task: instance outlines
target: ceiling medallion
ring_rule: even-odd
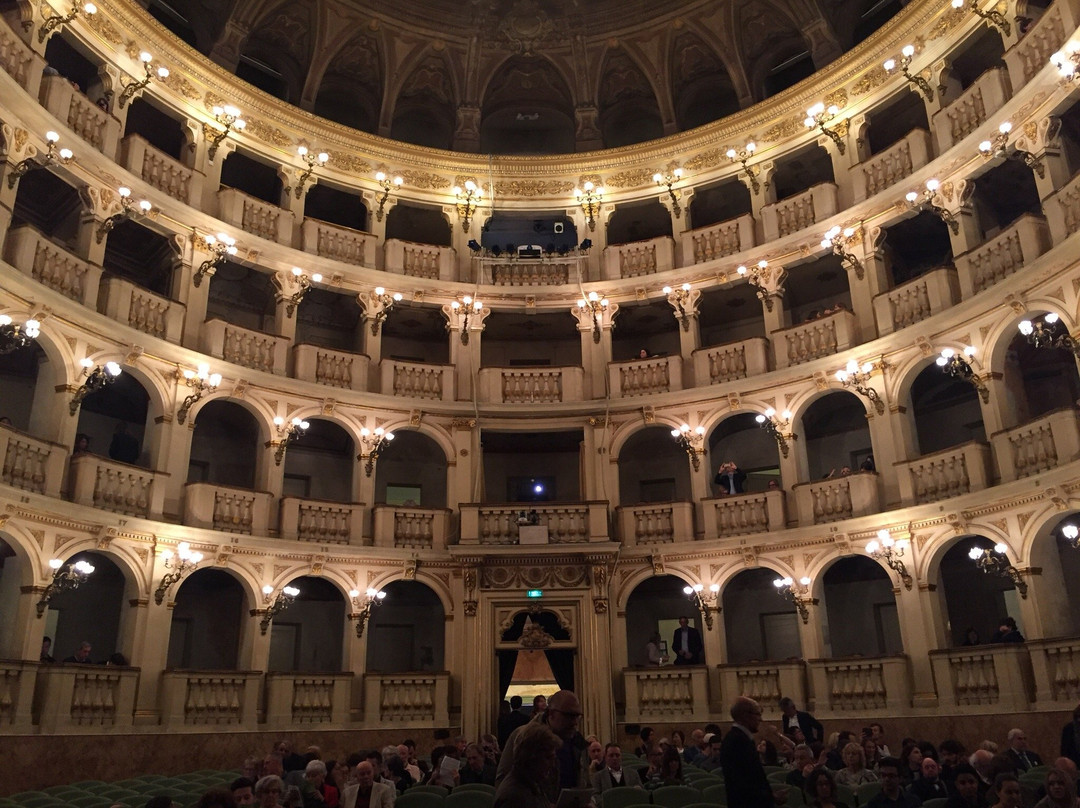
[[[547,13],[533,0],[518,0],[510,11],[500,22],[497,29],[499,35],[507,40],[513,50],[522,55],[532,55],[543,42],[555,33],[556,26]]]

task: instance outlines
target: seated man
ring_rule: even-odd
[[[473,742],[466,746],[464,751],[466,764],[459,772],[460,784],[478,783],[495,786],[496,767],[487,761],[479,746]]]
[[[920,766],[921,777],[913,781],[908,790],[917,796],[923,802],[938,798],[947,798],[949,794],[946,784],[940,777],[940,769],[938,764],[932,757],[924,757]]]
[[[815,769],[816,764],[812,750],[808,744],[800,743],[795,746],[794,750],[793,769],[785,776],[785,783],[801,791],[804,789],[806,775]]]
[[[1015,765],[1018,773],[1023,773],[1034,767],[1042,765],[1042,758],[1037,754],[1029,750],[1026,733],[1022,729],[1014,728],[1007,733],[1008,747],[1005,753]]]
[[[897,758],[888,757],[879,762],[878,774],[882,787],[881,791],[868,801],[867,808],[918,808],[923,804],[918,796],[902,790],[900,781],[901,763]]]
[[[602,795],[605,791],[619,787],[628,787],[641,788],[641,781],[636,770],[622,768],[621,746],[614,743],[610,743],[605,746],[603,760],[604,768],[592,775],[591,782],[593,788],[597,795]]]
[[[716,771],[720,769],[722,764],[721,756],[722,742],[722,736],[718,733],[708,733],[704,736],[704,740],[707,746],[707,752],[698,758],[695,765],[705,771]]]

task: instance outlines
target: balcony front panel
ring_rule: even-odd
[[[478,399],[483,402],[520,404],[537,403],[556,403],[566,401],[579,401],[583,400],[584,371],[581,367],[545,368],[481,368],[477,375]]]
[[[855,204],[859,203],[889,188],[912,174],[918,169],[928,164],[932,156],[930,134],[925,129],[914,129],[901,139],[883,151],[868,158],[851,169]]]
[[[747,250],[755,246],[754,231],[754,221],[751,214],[745,214],[737,218],[702,228],[684,232],[682,236],[683,259],[684,263],[699,264],[718,259]]]
[[[2,660],[0,664],[0,727],[17,732],[28,732],[31,724],[37,673],[40,666],[36,661]]]
[[[675,267],[674,240],[670,237],[664,236],[645,241],[610,245],[603,250],[603,277],[608,280],[613,280],[639,277],[668,271]]]
[[[1080,21],[1073,5],[1067,2],[1055,2],[1049,6],[1026,34],[1004,54],[1004,60],[1009,72],[1012,85],[1015,91],[1028,82],[1049,63],[1050,56],[1062,48],[1069,34],[1077,28]]]
[[[937,138],[939,153],[943,153],[972,133],[987,120],[988,112],[993,113],[1000,109],[1011,96],[1008,71],[1005,67],[995,67],[987,70],[949,105],[935,113],[932,118],[932,126]]]
[[[386,239],[384,246],[384,266],[386,271],[397,273],[412,277],[431,280],[455,280],[456,252],[452,247],[415,243],[394,239]]]
[[[111,319],[156,337],[173,342],[179,342],[183,326],[185,306],[149,291],[121,278],[107,277],[100,284],[98,307],[101,312]]]
[[[364,711],[365,721],[372,726],[387,727],[437,728],[449,725],[449,673],[412,673],[390,674],[369,673],[364,675]]]
[[[335,350],[309,344],[300,344],[293,347],[293,378],[336,388],[363,391],[368,388],[368,377],[370,360],[368,355]]]
[[[993,470],[991,451],[988,445],[973,441],[912,460],[898,463],[898,477],[902,501],[906,504],[922,504],[985,489],[991,483]]]
[[[879,335],[883,336],[912,325],[955,305],[960,299],[960,289],[956,270],[950,267],[942,267],[928,272],[902,285],[878,295],[872,300]]]
[[[205,322],[202,329],[203,350],[213,356],[234,364],[268,373],[284,375],[286,371],[286,359],[290,340],[284,337],[244,328],[218,319],[212,319]]]
[[[880,512],[877,473],[857,473],[844,477],[839,477],[816,482],[796,484],[793,488],[800,525],[805,526],[827,523]]]
[[[169,474],[140,467],[89,454],[71,458],[69,469],[68,485],[70,498],[76,503],[118,513],[149,518],[161,518],[166,487]]]
[[[391,547],[415,549],[445,549],[453,513],[447,508],[424,508],[416,506],[390,505],[381,504],[373,507],[373,527],[374,545],[381,547]]]
[[[846,713],[865,715],[870,713],[901,714],[910,709],[912,696],[910,664],[906,656],[872,658],[812,660],[808,662],[808,672],[814,697],[814,715],[835,715],[839,717]]]
[[[990,240],[955,259],[962,296],[966,299],[975,294],[989,288],[1015,273],[1044,253],[1051,247],[1049,228],[1043,217],[1025,213],[1009,228]]]
[[[409,362],[387,359],[380,361],[381,391],[384,395],[391,395],[401,397],[447,401],[454,401],[455,391],[454,366]]]
[[[1053,243],[1057,246],[1067,237],[1080,230],[1080,174],[1078,174],[1044,201],[1043,208],[1046,215]]]
[[[8,231],[5,249],[5,259],[12,265],[44,286],[81,304],[94,306],[97,302],[102,269],[78,258],[62,247],[50,241],[29,225],[12,228]]]
[[[197,179],[194,170],[185,166],[174,158],[159,150],[137,134],[129,134],[121,142],[121,164],[131,172],[152,187],[172,198],[187,204],[198,198],[202,185],[202,174]]]
[[[711,539],[770,532],[781,530],[786,526],[785,494],[782,490],[771,491],[703,499],[704,521],[704,538]]]
[[[37,97],[45,63],[43,58],[34,53],[6,24],[0,24],[0,69],[7,73],[32,97]]]
[[[746,696],[755,700],[761,705],[767,718],[780,716],[778,704],[782,697],[790,697],[798,704],[807,704],[807,688],[806,673],[803,660],[778,662],[766,661],[756,663],[719,665],[722,703],[732,702],[736,696]]]
[[[1026,424],[994,434],[991,439],[1002,483],[1033,475],[1071,461],[1080,456],[1080,413],[1070,407],[1052,412]]]
[[[1034,697],[1034,685],[1031,659],[1025,644],[1005,644],[936,651],[931,651],[930,655],[940,708],[944,710],[956,710],[962,713],[985,713],[1027,712]]]
[[[642,396],[682,389],[682,363],[681,356],[673,356],[633,360],[609,364],[609,380],[612,393],[620,397]]]
[[[616,509],[616,522],[619,527],[619,536],[623,544],[629,546],[692,541],[694,537],[693,502],[669,502],[621,506]]]
[[[832,183],[821,183],[791,197],[763,206],[761,212],[765,241],[769,242],[816,225],[837,213],[837,186]]]
[[[13,488],[54,497],[59,496],[67,457],[67,450],[62,446],[35,438],[0,423],[0,456],[2,463],[0,470],[0,482]]]
[[[364,507],[363,503],[341,503],[318,500],[283,497],[280,506],[280,534],[283,538],[302,541],[332,544],[363,544]]]
[[[779,368],[797,365],[846,350],[857,343],[858,325],[855,315],[851,312],[843,310],[822,318],[811,320],[787,329],[773,332],[772,343],[775,353],[775,364]]]
[[[708,682],[708,669],[704,666],[671,666],[662,668],[628,669],[623,671],[623,682],[626,696],[625,719],[626,723],[663,722],[693,722],[701,714],[702,705],[709,705]]]
[[[377,238],[373,234],[305,217],[301,227],[302,251],[354,266],[374,267]]]
[[[115,158],[120,132],[120,124],[118,120],[100,108],[75,87],[72,82],[62,75],[43,76],[40,88],[40,98],[42,105],[59,120],[66,124],[76,135],[109,158]],[[78,157],[78,146],[72,148]]]
[[[260,672],[238,671],[164,670],[162,674],[159,695],[160,701],[161,723],[167,731],[189,729],[203,732],[211,728],[256,729],[259,693],[262,676]]]
[[[265,723],[271,727],[286,729],[300,725],[310,726],[324,724],[343,725],[349,720],[351,690],[353,679],[352,672],[313,674],[283,673],[268,673],[265,677],[266,706],[265,711]]]
[[[116,666],[78,665],[43,665],[38,670],[34,699],[37,721],[43,734],[80,728],[97,730],[130,727],[133,723],[135,700],[139,677],[139,669]]]
[[[224,221],[252,235],[285,245],[291,245],[295,215],[290,211],[247,194],[236,188],[226,188],[218,190],[219,218]]]
[[[580,273],[584,274],[584,259],[577,256],[562,257],[549,255],[540,258],[506,259],[473,259],[473,266],[479,270],[478,280],[482,283],[489,283],[496,286],[530,287],[563,286],[576,281]]]
[[[1041,709],[1069,710],[1080,701],[1080,638],[1060,639],[1029,640],[1027,644],[1033,669],[1036,706]]]
[[[606,502],[582,503],[524,503],[501,505],[461,504],[460,509],[461,526],[460,530],[461,544],[476,543],[485,545],[574,544],[608,540]],[[536,524],[522,523],[522,515],[527,515],[531,510],[536,513]]]
[[[751,338],[738,342],[698,349],[692,352],[696,385],[701,386],[708,384],[717,384],[760,375],[768,372],[769,341],[765,338]]]
[[[266,535],[269,522],[269,513],[274,497],[269,493],[208,483],[186,483],[185,490],[183,523],[188,526],[214,529],[232,533]]]

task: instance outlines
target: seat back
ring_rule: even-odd
[[[856,790],[858,801],[858,805],[863,806],[867,804],[873,797],[881,791],[881,784],[877,781],[860,785]]]
[[[689,786],[677,785],[659,787],[652,792],[652,799],[653,805],[662,806],[666,808],[682,808],[694,802],[700,802],[703,793]]]
[[[630,808],[630,806],[649,805],[649,794],[640,789],[628,787],[617,787],[602,792],[602,808]]]
[[[418,792],[414,790],[419,786],[414,786],[405,793],[397,797],[394,803],[395,808],[443,808],[445,795],[428,792]]]
[[[495,799],[494,794],[478,790],[468,790],[462,791],[456,787],[443,801],[444,808],[492,808]]]

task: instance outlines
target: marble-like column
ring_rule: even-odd
[[[584,398],[604,398],[611,394],[607,389],[608,367],[612,360],[612,331],[615,317],[619,309],[618,304],[610,303],[606,306],[600,307],[594,312],[588,305],[571,309],[571,314],[577,318],[581,344],[582,361],[584,372]]]
[[[483,301],[471,300],[467,302],[463,301],[442,306],[442,311],[447,320],[450,355],[449,359],[454,368],[456,396],[457,400],[471,400],[475,399],[474,380],[480,368],[480,344],[486,318],[491,314],[491,309],[475,305]]]

